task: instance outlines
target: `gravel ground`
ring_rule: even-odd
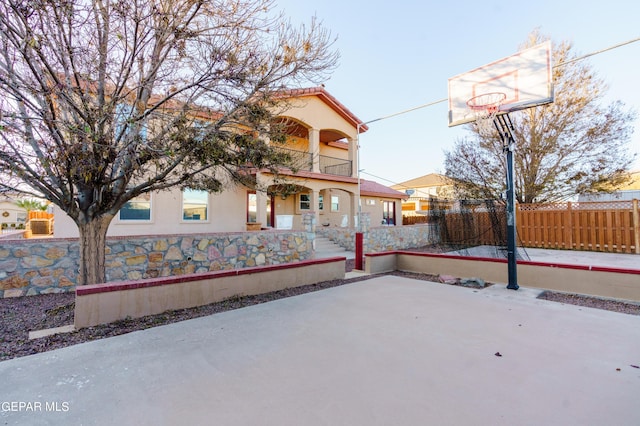
[[[170,311],[160,314],[136,319],[124,320],[109,324],[87,328],[77,331],[50,336],[32,340],[28,340],[28,332],[73,324],[74,293],[54,294],[0,299],[0,361],[52,350],[85,342],[104,338],[217,313],[338,286],[370,278],[367,276],[350,279],[329,281],[255,296],[237,297],[221,302],[195,308]],[[557,302],[585,306],[636,315],[640,315],[640,305],[636,304],[575,295],[550,292],[544,292],[540,298]],[[438,282],[440,277],[432,275],[398,272],[394,272],[393,275]],[[353,267],[353,261],[348,261],[346,270],[350,271]]]

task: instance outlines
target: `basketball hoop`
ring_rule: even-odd
[[[506,99],[506,94],[501,92],[489,92],[473,97],[466,102],[469,109],[475,117],[475,121],[479,134],[483,136],[489,136],[494,133],[495,127],[493,123],[497,115],[501,110],[501,105]]]

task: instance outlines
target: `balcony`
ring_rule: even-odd
[[[320,155],[319,160],[320,172],[322,173],[341,176],[345,176],[349,177],[352,176],[352,162],[348,160],[341,159],[327,156]]]
[[[341,176],[352,177],[352,161],[338,158],[321,155],[319,155],[319,167],[320,173]],[[313,171],[313,157],[311,153],[303,151],[294,150],[283,148],[279,148],[277,150],[289,155],[291,167],[301,171]]]
[[[273,148],[278,152],[285,154],[285,163],[289,165],[293,169],[301,171],[311,171],[313,164],[313,159],[312,154],[307,152],[283,148],[275,147]]]

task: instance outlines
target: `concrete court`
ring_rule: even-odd
[[[524,258],[535,262],[602,267],[640,270],[640,256],[636,254],[595,252],[589,251],[565,250],[557,250],[533,248],[524,248],[518,247],[519,259]],[[460,254],[468,256],[485,257],[491,258],[503,256],[497,256],[498,250],[495,246],[476,246],[459,252],[455,251],[446,254]]]
[[[640,425],[640,369],[632,367],[640,365],[640,317],[537,300],[537,290],[522,288],[516,292],[498,285],[482,290],[451,286],[393,276],[383,276],[335,288],[8,361],[0,362],[0,403],[0,424],[41,425],[400,425]],[[41,402],[42,411],[9,411],[6,402]],[[45,412],[45,403],[58,403],[59,412]]]

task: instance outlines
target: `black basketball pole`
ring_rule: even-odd
[[[506,198],[507,244],[508,278],[508,282],[507,289],[518,290],[517,277],[516,215],[515,212],[515,190],[514,177],[513,154],[515,146],[515,142],[512,131],[513,125],[508,114],[498,115],[494,120],[494,124],[499,133],[503,143],[503,150],[506,154],[507,167],[506,176]]]

